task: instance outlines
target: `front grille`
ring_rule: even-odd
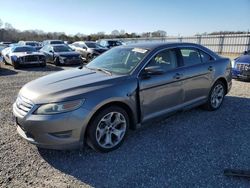
[[[26,56],[25,58],[25,62],[34,62],[39,60],[38,56],[30,55],[31,56]]]
[[[45,60],[45,56],[39,55],[41,56],[38,56],[40,61],[44,61]]]
[[[21,96],[18,96],[14,105],[14,109],[16,112],[17,113],[22,117],[26,116],[31,109],[33,108],[34,104],[29,100]]]
[[[241,63],[237,63],[236,67],[237,69],[237,70],[241,71],[245,70],[245,66],[247,66],[247,64]]]

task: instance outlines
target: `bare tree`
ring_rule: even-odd
[[[14,29],[14,28],[10,23],[6,22],[5,25],[5,29],[10,30],[10,29]]]
[[[117,30],[113,30],[111,33],[111,35],[116,36],[120,35],[120,32]]]

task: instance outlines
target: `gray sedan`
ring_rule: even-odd
[[[94,59],[86,66],[51,74],[35,80],[25,85],[20,91],[17,99],[13,106],[13,111],[16,118],[17,131],[26,140],[40,147],[55,149],[65,149],[80,148],[85,142],[97,151],[106,152],[116,149],[122,144],[129,128],[135,129],[141,126],[146,122],[177,111],[188,109],[202,105],[207,110],[217,110],[222,104],[224,97],[231,88],[231,63],[229,59],[220,57],[210,50],[200,45],[188,43],[146,43],[115,47]]]

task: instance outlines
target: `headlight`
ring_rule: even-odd
[[[233,60],[232,59],[231,64],[232,68],[236,67],[235,66],[235,61]]]
[[[11,56],[12,61],[16,62],[18,59],[18,57],[14,55],[15,56]]]
[[[66,57],[59,56],[59,59],[60,63],[64,63],[64,62],[66,59]]]
[[[73,100],[75,101],[70,101],[58,103],[53,103],[41,105],[35,112],[35,114],[44,115],[55,114],[67,112],[75,110],[79,108],[84,102],[84,100]]]
[[[250,65],[245,65],[245,69],[246,71],[250,70]]]

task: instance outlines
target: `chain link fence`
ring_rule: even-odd
[[[186,36],[180,37],[157,37],[151,38],[153,37],[145,38],[123,38],[122,40],[127,43],[148,42],[188,42],[200,44],[220,54],[240,54],[244,52],[245,51],[250,50],[250,34],[232,34],[228,35],[204,35],[194,36],[184,37]]]

